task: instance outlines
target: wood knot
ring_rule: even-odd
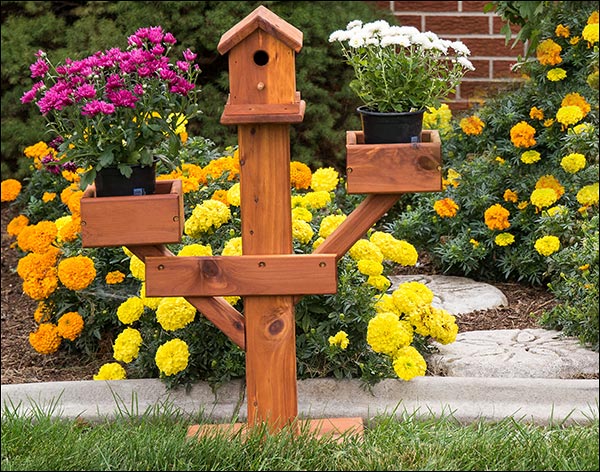
[[[201,270],[203,274],[207,277],[214,277],[218,276],[219,272],[219,268],[215,261],[209,260],[205,260],[201,262]]]
[[[284,324],[282,320],[278,319],[277,319],[270,324],[268,330],[271,335],[275,335],[280,334],[284,327]]]

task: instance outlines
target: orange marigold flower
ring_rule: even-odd
[[[8,202],[16,200],[21,191],[22,185],[18,180],[14,179],[6,179],[1,182],[0,187],[0,198],[2,202]]]
[[[61,283],[70,290],[82,290],[88,287],[92,282],[97,274],[92,259],[86,256],[75,256],[64,259],[58,264],[58,276]]]
[[[26,252],[36,252],[40,253],[45,252],[48,248],[56,239],[58,231],[54,222],[48,221],[41,221],[34,225],[28,225],[21,230],[17,238],[17,242],[20,249]]]
[[[29,341],[31,345],[38,353],[45,354],[51,354],[57,351],[61,343],[61,338],[58,334],[57,327],[51,323],[43,323],[39,326],[37,331],[29,334]]]
[[[110,285],[114,284],[118,284],[122,282],[125,278],[125,274],[124,274],[120,271],[116,270],[118,271],[113,271],[106,274],[105,279],[106,283]]]
[[[220,201],[229,207],[229,203],[227,199],[227,190],[223,189],[218,189],[212,194],[211,199]]]
[[[34,320],[39,324],[49,322],[51,317],[52,309],[52,305],[44,301],[40,301],[34,313]]]
[[[529,115],[531,119],[535,119],[542,120],[544,119],[544,115],[543,110],[538,108],[534,106],[534,107],[531,108]]]
[[[556,43],[551,39],[547,39],[539,43],[536,50],[536,54],[540,64],[545,65],[549,65],[553,66],[562,62],[562,58],[560,56],[561,50],[562,52],[562,47]]]
[[[496,203],[486,210],[484,214],[485,223],[489,229],[494,230],[503,230],[510,227],[510,223],[508,219],[510,212],[501,205]]]
[[[444,198],[444,199],[436,201],[433,206],[434,209],[439,216],[443,218],[447,217],[450,218],[455,216],[459,207],[452,199],[448,198]]]
[[[311,183],[312,175],[311,171],[308,165],[298,161],[292,161],[290,164],[290,177],[291,185],[297,189],[308,189]]]
[[[79,216],[81,212],[80,210],[81,206],[81,199],[83,195],[83,191],[81,190],[72,192],[68,199],[66,203],[72,215],[76,215]]]
[[[485,125],[483,121],[477,116],[473,115],[462,119],[459,124],[463,132],[468,135],[477,135],[481,134]]]
[[[29,224],[29,220],[27,216],[23,215],[18,215],[10,221],[7,227],[7,233],[12,236],[17,237],[21,230]]]
[[[507,189],[504,193],[503,197],[505,201],[510,202],[516,203],[518,201],[518,197],[517,193],[509,189]]]
[[[45,203],[49,202],[55,199],[56,197],[56,193],[54,192],[44,192],[43,196],[42,197],[42,201]]]
[[[527,148],[535,145],[536,141],[534,137],[536,132],[534,128],[525,121],[521,121],[511,128],[510,132],[511,140],[516,147],[523,147]]]
[[[73,341],[80,335],[83,330],[84,326],[84,321],[81,315],[77,312],[68,312],[63,315],[58,319],[57,328],[58,334],[63,338]]]
[[[60,197],[62,203],[66,205],[68,204],[69,199],[73,193],[79,191],[78,185],[74,184],[73,184],[68,187],[67,187],[61,192]]]
[[[588,16],[587,24],[598,24],[599,22],[599,12],[600,11],[596,10],[595,11],[591,13],[589,17]]]
[[[574,92],[566,95],[563,99],[561,103],[561,107],[572,106],[578,106],[581,110],[584,118],[590,111],[591,107],[590,105],[583,96],[576,92]]]
[[[23,290],[26,295],[33,299],[38,301],[47,299],[55,291],[58,286],[58,279],[56,276],[55,269],[45,277],[40,279],[32,278],[25,279],[23,283]]]
[[[565,26],[561,24],[560,24],[556,27],[555,32],[555,36],[560,37],[568,38],[570,35],[570,30],[568,26]]]

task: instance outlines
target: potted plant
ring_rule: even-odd
[[[328,41],[339,43],[345,61],[353,68],[355,76],[349,86],[364,104],[356,110],[361,114],[365,143],[371,144],[420,141],[423,114],[428,107],[440,107],[440,102],[452,94],[466,72],[475,69],[468,58],[470,51],[462,42],[445,40],[430,31],[421,33],[418,29],[408,26],[391,26],[384,19],[364,24],[359,19],[348,23],[346,30],[336,30],[330,36]],[[382,129],[374,128],[373,120],[382,121]]]
[[[201,69],[194,62],[196,55],[189,49],[184,50],[182,59],[173,63],[168,55],[176,41],[175,37],[158,26],[141,28],[128,38],[128,47],[124,50],[117,48],[100,51],[80,60],[66,59],[62,65],[53,66],[45,52],[40,50],[36,54],[37,59],[30,67],[32,78],[37,81],[21,98],[22,103],[34,102],[47,120],[48,128],[60,143],[57,164],[70,162],[81,168],[81,187],[85,189],[89,184],[96,183],[96,196],[141,195],[155,192],[155,164],[160,161],[172,168],[176,165],[172,160],[185,138],[185,127],[189,119],[200,113],[196,99],[199,89],[194,82]],[[125,187],[111,185],[114,179],[124,180]],[[169,151],[163,154],[157,150],[159,145]]]

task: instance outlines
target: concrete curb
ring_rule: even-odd
[[[451,416],[463,424],[479,420],[498,421],[508,417],[540,425],[555,424],[588,423],[599,418],[599,382],[595,379],[484,378],[478,377],[426,377],[413,378],[410,382],[388,379],[378,383],[369,392],[359,380],[315,379],[298,381],[298,414],[300,418],[328,418],[361,417],[366,420],[382,415],[414,415],[421,418]],[[247,419],[244,382],[240,380],[227,383],[214,393],[206,382],[198,382],[187,394],[183,388],[169,391],[159,379],[113,381],[80,381],[1,385],[2,417],[9,411],[24,415],[36,410],[41,410],[56,417],[94,421],[122,416],[127,417],[171,408],[196,418],[202,417],[214,423],[243,422]]]

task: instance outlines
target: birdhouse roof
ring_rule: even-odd
[[[279,17],[265,7],[261,5],[240,22],[223,34],[217,48],[220,54],[224,54],[246,38],[257,29],[261,29],[281,41],[289,47],[299,53],[302,46],[303,34],[302,32]]]

